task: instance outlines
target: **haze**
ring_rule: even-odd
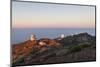
[[[95,7],[93,6],[84,6],[72,5],[68,5],[54,4],[38,3],[22,2],[17,2],[13,1],[12,4],[12,27],[15,28],[95,28]]]

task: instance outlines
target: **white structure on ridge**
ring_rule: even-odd
[[[39,41],[39,45],[42,46],[46,45],[46,43],[41,41],[40,43]]]
[[[36,36],[33,34],[30,35],[30,40],[32,41],[36,40]]]
[[[61,33],[60,38],[64,38],[65,36],[66,35],[62,34]]]

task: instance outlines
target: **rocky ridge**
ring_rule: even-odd
[[[87,33],[82,33],[74,35],[70,36],[67,36],[61,39],[57,38],[56,39],[42,38],[38,40],[31,41],[29,40],[22,43],[12,45],[12,66],[17,66],[30,65],[41,64],[56,63],[72,62],[90,61],[95,61],[96,59],[96,47],[95,38],[96,40],[95,36],[92,36]]]

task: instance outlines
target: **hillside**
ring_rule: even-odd
[[[74,35],[64,37],[64,38],[59,39],[59,38],[52,39],[46,38],[42,38],[38,40],[31,41],[29,40],[22,43],[17,44],[13,44],[12,47],[12,66],[18,66],[29,65],[44,64],[55,63],[74,62],[78,62],[91,61],[95,61],[96,59],[96,43],[95,38],[96,40],[95,36],[92,36],[87,33],[82,33]]]

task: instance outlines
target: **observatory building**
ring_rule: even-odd
[[[60,36],[61,39],[65,37],[64,33],[63,35],[62,33]]]
[[[30,35],[30,40],[32,41],[36,40],[36,36],[33,34]]]

